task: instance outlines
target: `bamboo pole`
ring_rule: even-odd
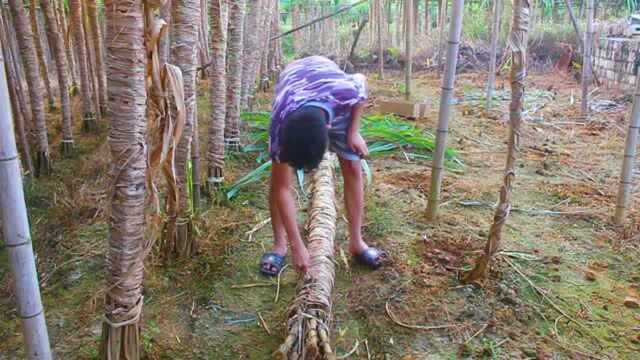
[[[25,341],[26,352],[29,359],[52,359],[51,354],[43,306],[41,300],[40,292],[31,240],[19,162],[11,117],[11,111],[5,67],[4,58],[0,51],[0,185],[0,209],[5,246],[8,252],[10,268],[15,279],[15,291],[18,309],[17,313],[22,322],[22,328]]]
[[[484,278],[490,261],[499,248],[502,234],[502,228],[506,222],[511,210],[511,201],[512,184],[515,179],[515,166],[516,156],[519,150],[520,131],[524,98],[524,80],[526,76],[526,57],[530,10],[529,0],[513,0],[513,17],[510,37],[508,41],[512,54],[511,81],[511,103],[509,107],[510,119],[508,147],[508,151],[504,173],[503,182],[500,191],[499,203],[495,210],[493,222],[484,251],[477,261],[473,270],[465,275],[463,282],[468,283]]]
[[[635,165],[636,151],[638,136],[640,129],[640,81],[636,81],[633,106],[626,140],[624,157],[617,197],[617,204],[614,219],[615,225],[622,225],[626,217],[627,209],[631,193],[632,178]]]
[[[589,115],[589,86],[592,80],[592,62],[593,32],[594,0],[587,0],[587,23],[583,47],[582,81],[582,100],[581,109],[582,115],[587,119]]]
[[[414,17],[412,13],[413,11],[413,0],[405,0],[405,18],[404,16],[405,24],[405,53],[406,57],[405,68],[405,96],[407,100],[411,100],[412,88],[412,74],[413,52],[414,25],[413,23]]]
[[[329,324],[331,319],[332,307],[331,295],[335,278],[334,247],[337,213],[335,205],[335,199],[333,173],[334,156],[327,154],[312,178],[312,196],[309,206],[307,229],[308,233],[308,246],[310,257],[310,266],[306,275],[299,281],[296,297],[288,311],[287,336],[284,342],[274,354],[276,359],[335,359],[335,355],[332,350],[329,341]]]
[[[452,19],[450,27],[445,75],[443,81],[440,105],[437,135],[436,136],[436,149],[432,165],[430,194],[427,211],[427,218],[432,221],[436,219],[439,204],[444,163],[444,156],[446,148],[449,121],[455,80],[463,18],[464,0],[453,0]]]
[[[490,57],[486,99],[486,109],[489,110],[492,106],[494,90],[495,90],[496,74],[496,63],[497,51],[500,28],[500,21],[502,13],[502,0],[494,0],[493,17],[492,21],[491,38]]]

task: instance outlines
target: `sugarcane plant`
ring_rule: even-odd
[[[482,255],[477,260],[474,268],[464,276],[463,282],[467,283],[476,281],[484,278],[490,261],[497,251],[500,245],[502,233],[502,228],[506,222],[511,210],[511,199],[512,185],[515,179],[515,166],[516,156],[519,150],[520,136],[520,130],[523,114],[524,90],[524,82],[526,75],[526,60],[527,44],[530,14],[530,5],[529,0],[514,0],[513,5],[512,25],[508,43],[511,51],[513,64],[510,75],[512,96],[509,111],[510,116],[508,142],[507,157],[503,179],[503,184],[500,190],[499,202],[494,214],[493,224],[490,229],[489,236]]]
[[[307,274],[299,281],[295,298],[288,309],[287,334],[285,341],[275,353],[275,359],[334,359],[335,355],[330,344],[330,324],[332,313],[332,301],[331,296],[335,280],[334,243],[337,216],[333,174],[335,156],[327,154],[312,177],[311,186],[311,199],[309,205],[308,219],[306,228],[308,235],[307,245],[310,257],[310,265]]]

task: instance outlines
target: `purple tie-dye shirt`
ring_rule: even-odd
[[[312,105],[321,107],[329,112],[331,129],[348,129],[351,122],[351,113],[353,106],[366,100],[367,98],[364,74],[346,74],[332,61],[322,56],[312,56],[291,62],[281,74],[275,89],[275,96],[272,106],[272,113],[270,131],[270,150],[271,158],[278,161],[280,149],[280,138],[287,116],[304,105]]]

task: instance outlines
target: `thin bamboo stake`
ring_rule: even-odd
[[[412,88],[412,74],[413,52],[414,25],[413,23],[414,17],[412,13],[413,9],[413,0],[405,0],[405,18],[404,16],[405,24],[405,54],[406,58],[405,67],[405,96],[407,100],[411,100]]]
[[[571,21],[575,32],[576,33],[576,37],[580,50],[582,50],[584,45],[583,43],[583,39],[580,33],[576,18],[573,12],[572,5],[570,0],[564,0]]]
[[[511,33],[508,41],[512,53],[511,84],[510,125],[509,129],[508,152],[504,174],[504,182],[501,188],[499,202],[494,214],[494,218],[484,252],[477,261],[473,270],[465,275],[463,282],[468,283],[484,278],[491,259],[497,251],[500,245],[502,227],[506,222],[511,210],[510,200],[512,189],[512,184],[515,179],[515,164],[516,156],[519,150],[520,133],[524,96],[524,80],[526,76],[526,57],[528,33],[530,16],[530,5],[529,0],[513,0],[513,15]]]
[[[593,32],[594,0],[587,0],[587,23],[583,47],[582,81],[582,99],[581,110],[582,114],[585,118],[589,118],[589,86],[592,80],[592,62]]]
[[[494,0],[493,16],[492,23],[491,36],[490,59],[487,85],[486,104],[486,109],[489,110],[492,105],[496,79],[496,60],[498,43],[500,28],[500,21],[502,13],[502,0]]]
[[[439,205],[440,195],[444,164],[444,156],[446,147],[451,106],[455,81],[460,39],[462,27],[464,0],[453,0],[452,18],[449,36],[446,69],[445,75],[443,81],[440,105],[438,127],[436,138],[436,149],[432,165],[430,194],[427,211],[427,218],[432,221],[436,219]]]
[[[298,285],[297,295],[288,311],[287,332],[288,336],[274,355],[278,359],[334,359],[335,355],[332,350],[329,341],[329,325],[331,318],[332,306],[331,295],[335,278],[334,247],[337,213],[335,205],[335,199],[333,175],[333,168],[334,156],[327,154],[312,178],[312,196],[309,208],[309,219],[307,224],[308,234],[308,246],[311,262],[308,272],[300,281]]]
[[[11,117],[11,111],[5,67],[4,58],[0,51],[0,185],[0,209],[5,246],[8,252],[10,268],[15,279],[15,291],[18,309],[17,313],[22,322],[22,328],[25,339],[26,352],[29,359],[52,359],[43,307],[41,300],[39,286],[31,240],[19,162]]]
[[[636,153],[638,134],[640,130],[640,81],[637,81],[634,95],[634,99],[630,122],[625,145],[625,150],[623,164],[620,179],[620,184],[618,189],[617,204],[614,219],[615,224],[620,225],[624,223],[631,194],[631,189],[633,174],[633,170],[635,166]]]
[[[375,0],[376,2],[378,18],[377,29],[378,53],[378,76],[380,80],[384,80],[384,45],[382,39],[382,32],[385,16],[384,18],[383,4],[383,0]]]

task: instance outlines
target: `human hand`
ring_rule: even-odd
[[[369,154],[367,145],[365,141],[359,132],[358,132],[348,134],[347,143],[348,147],[362,158],[366,157]]]
[[[310,264],[310,257],[307,249],[304,245],[299,247],[295,246],[292,246],[292,257],[294,266],[298,272],[303,273],[301,274],[306,274],[309,268]]]

